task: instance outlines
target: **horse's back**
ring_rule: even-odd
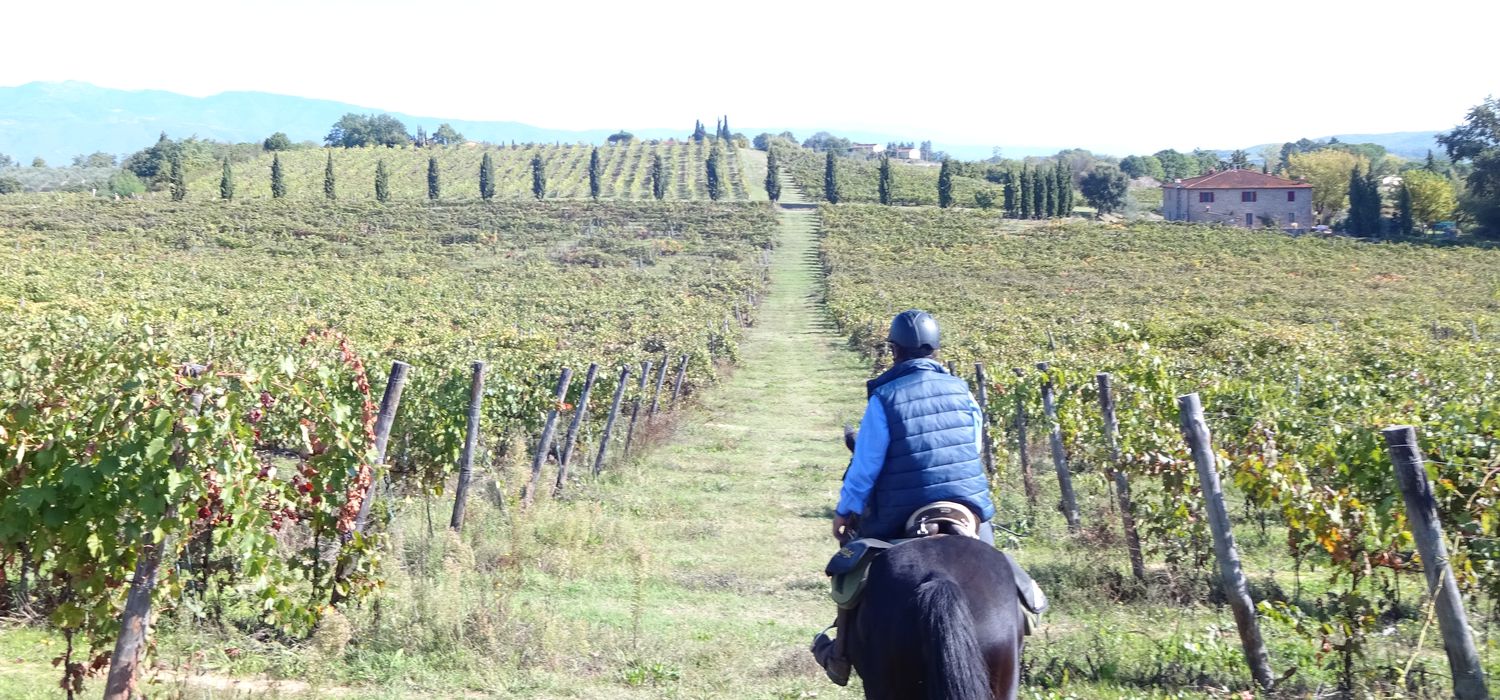
[[[911,541],[892,548],[872,564],[857,623],[859,639],[853,650],[857,667],[866,684],[867,697],[921,697],[898,690],[922,678],[922,659],[933,650],[924,648],[922,635],[915,633],[921,616],[918,591],[927,582],[950,580],[963,594],[963,606],[990,675],[988,682],[996,698],[1013,698],[1018,686],[1023,624],[1015,581],[1009,562],[998,550],[980,540],[954,536],[940,536]]]

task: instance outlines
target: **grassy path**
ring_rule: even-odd
[[[600,501],[611,532],[603,541],[623,536],[619,559],[600,561],[569,581],[529,580],[520,597],[528,606],[543,606],[574,624],[584,620],[604,668],[532,678],[530,691],[565,696],[630,695],[632,687],[643,697],[797,698],[814,691],[821,698],[857,696],[828,683],[805,649],[812,635],[833,617],[821,569],[832,550],[827,528],[846,454],[839,438],[842,422],[857,419],[866,371],[829,324],[822,309],[816,246],[817,212],[811,209],[784,209],[782,238],[772,260],[770,292],[740,349],[740,363],[723,384],[704,394],[700,405],[684,415],[671,441],[601,488]]]

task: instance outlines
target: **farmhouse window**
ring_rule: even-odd
[[[1287,202],[1296,202],[1296,190],[1292,190],[1287,192]]]
[[[1241,192],[1241,201],[1243,202],[1252,203],[1257,201],[1257,192],[1252,191]]]
[[[1214,192],[1200,192],[1198,200],[1201,203],[1214,203]]]

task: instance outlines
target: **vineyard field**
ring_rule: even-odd
[[[463,445],[471,362],[487,361],[478,466],[523,459],[549,412],[576,413],[588,363],[599,363],[599,383],[579,424],[579,454],[594,454],[621,366],[669,362],[686,394],[711,385],[730,361],[765,283],[776,218],[765,205],[738,203],[473,202],[464,204],[108,201],[48,196],[7,198],[0,206],[1,315],[8,328],[0,348],[9,360],[0,373],[0,433],[6,441],[0,497],[5,574],[48,581],[36,591],[54,627],[76,635],[66,674],[78,682],[111,646],[128,580],[145,540],[174,543],[155,596],[171,610],[186,587],[216,585],[215,605],[234,607],[243,623],[291,632],[317,625],[330,597],[364,595],[382,586],[380,535],[352,536],[366,485],[377,479],[396,500],[376,501],[375,520],[397,517],[401,500],[448,489]],[[374,404],[395,360],[413,365],[386,455],[390,475],[373,472]],[[624,400],[655,402],[652,383],[630,381]],[[562,366],[575,371],[559,402],[551,394]],[[239,552],[235,561],[208,558],[214,549]]]
[[[1380,430],[1399,423],[1416,426],[1470,616],[1482,639],[1492,639],[1500,590],[1500,484],[1500,249],[1307,237],[1228,228],[1157,224],[1019,223],[986,212],[823,206],[822,258],[831,314],[852,345],[881,367],[885,326],[893,313],[912,306],[933,312],[944,328],[944,355],[972,380],[976,361],[986,364],[1003,514],[1027,562],[1037,562],[1046,586],[1064,590],[1062,637],[1027,647],[1033,688],[1087,679],[1161,686],[1164,670],[1141,651],[1179,643],[1183,623],[1128,639],[1105,628],[1151,630],[1154,619],[1192,620],[1207,600],[1181,587],[1209,577],[1212,555],[1197,477],[1179,426],[1176,396],[1201,395],[1273,661],[1299,669],[1287,692],[1323,686],[1386,694],[1405,665],[1446,672],[1440,648],[1417,651],[1424,626],[1422,577]],[[1109,570],[1130,576],[1108,469],[1114,464],[1127,475],[1135,492],[1135,515],[1149,566],[1142,597]],[[1077,482],[1082,533],[1064,533],[1046,437],[1054,424]],[[1216,657],[1194,646],[1189,664],[1231,686],[1248,673],[1229,645]],[[1100,414],[1096,372],[1110,372],[1119,416],[1119,461],[1113,461]],[[1057,392],[1057,422],[1046,420],[1040,389],[1049,382]],[[1012,417],[1023,407],[1031,425],[1028,444],[1018,445]],[[1078,589],[1133,602],[1099,609]],[[1445,682],[1414,682],[1429,697],[1441,697]],[[1499,663],[1491,648],[1481,656],[1492,677]],[[1019,474],[1019,450],[1030,456],[1031,474]],[[1164,587],[1175,590],[1171,603],[1159,599]],[[1200,621],[1212,640],[1216,623]]]
[[[938,202],[938,178],[940,167],[935,163],[911,164],[892,159],[892,203],[897,205],[918,206],[936,206]],[[841,201],[851,203],[879,203],[879,160],[846,157],[837,159],[837,171]],[[827,155],[804,148],[780,147],[776,153],[782,164],[802,187],[806,196],[813,201],[825,200],[824,185]],[[984,180],[963,176],[954,176],[954,200],[959,206],[972,207],[976,205],[975,194],[981,191],[991,194],[996,207],[1003,201],[1001,186]]]
[[[377,162],[386,161],[392,201],[424,201],[428,198],[427,179],[429,156],[438,158],[442,201],[479,200],[479,171],[484,154],[490,154],[496,172],[495,198],[503,200],[533,199],[531,160],[540,155],[546,168],[548,199],[589,199],[588,165],[593,146],[566,144],[534,144],[488,147],[475,144],[431,147],[302,149],[279,152],[287,188],[287,198],[296,200],[325,199],[324,180],[327,159],[331,153],[335,171],[335,188],[338,199],[356,201],[373,200]],[[709,200],[705,163],[712,150],[714,141],[669,144],[633,141],[626,144],[599,147],[602,174],[600,200],[643,200],[652,198],[649,176],[654,156],[660,155],[667,175],[666,199],[673,201]],[[272,154],[266,152],[251,160],[232,163],[236,199],[270,199]],[[722,201],[746,201],[751,199],[738,148],[723,148],[729,188]],[[200,200],[218,199],[222,171],[217,165],[189,173],[189,199]]]

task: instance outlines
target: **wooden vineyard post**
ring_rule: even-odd
[[[675,410],[676,404],[685,378],[685,374],[688,362],[688,355],[682,355],[675,378],[669,406],[669,410]]]
[[[1121,467],[1121,457],[1118,441],[1119,430],[1111,384],[1111,374],[1099,373],[1096,378],[1107,446],[1109,450],[1111,463],[1121,514],[1121,520],[1131,564],[1132,574],[1137,580],[1144,581],[1145,577],[1143,557],[1139,535],[1133,516],[1133,506],[1128,477]]]
[[[641,411],[646,385],[653,366],[651,360],[642,361],[642,369],[638,382],[637,395],[633,400],[631,416],[628,427],[623,455],[628,458],[635,428]]]
[[[1476,343],[1482,341],[1482,336],[1480,332],[1477,320],[1471,319],[1468,321],[1468,325],[1470,332],[1471,340]]]
[[[530,478],[522,493],[522,506],[528,506],[533,501],[540,478],[541,471],[552,445],[555,425],[572,376],[571,368],[563,368],[554,393],[554,405],[548,412],[533,460]]]
[[[1193,393],[1178,397],[1181,425],[1198,473],[1201,491],[1204,497],[1219,570],[1221,587],[1233,611],[1246,660],[1256,685],[1268,690],[1273,683],[1267,652],[1261,635],[1241,563],[1234,542],[1217,468],[1217,460],[1198,394]]]
[[[1028,501],[1028,507],[1034,509],[1038,499],[1038,490],[1034,478],[1028,450],[1027,425],[1027,417],[1023,393],[1018,390],[1015,394],[1015,411],[1014,422],[1017,438],[1017,450],[1019,457],[1024,490]],[[1025,374],[1022,368],[1013,368],[1013,372],[1017,378],[1024,378]]]
[[[168,547],[166,538],[154,539],[152,534],[148,532],[142,535],[139,554],[132,581],[121,616],[121,627],[112,655],[104,693],[105,700],[127,700],[135,694],[135,678],[145,652],[150,622],[153,592],[157,582],[164,550]],[[174,447],[170,460],[173,468],[179,471],[187,468],[188,455],[183,427],[179,423],[174,429]],[[199,377],[206,368],[199,365],[183,365],[182,374],[191,377]],[[201,392],[195,392],[190,396],[191,414],[198,414],[203,399]],[[70,689],[68,697],[74,696]]]
[[[1060,423],[1057,417],[1055,401],[1055,389],[1050,376],[1046,374],[1050,367],[1049,363],[1043,362],[1036,365],[1037,369],[1044,373],[1045,378],[1042,388],[1044,414],[1050,425],[1050,442],[1051,454],[1060,485],[1060,508],[1067,522],[1070,531],[1077,531],[1080,527],[1075,494],[1073,489],[1070,472],[1064,447]]]
[[[1454,697],[1458,700],[1487,700],[1489,695],[1464,606],[1451,567],[1431,488],[1413,426],[1393,426],[1382,431],[1393,466],[1397,483],[1403,497],[1409,525],[1421,557],[1422,567],[1434,605],[1453,682]]]
[[[651,402],[648,413],[648,421],[655,416],[658,411],[660,395],[663,387],[669,361],[669,355],[664,355],[659,367]]]
[[[561,494],[567,479],[571,457],[582,422],[586,415],[587,407],[593,386],[597,378],[598,363],[591,363],[587,371],[584,386],[574,410],[574,414],[561,451],[559,457],[559,465],[557,479],[554,488],[554,495]]]
[[[975,366],[978,397],[977,398],[981,412],[981,442],[983,449],[982,458],[987,474],[995,475],[994,452],[989,429],[989,407],[987,389],[987,381],[983,363],[976,363]]]
[[[384,465],[390,432],[399,408],[401,397],[411,366],[405,362],[394,361],[385,387],[375,426],[376,441],[375,446],[376,453],[375,464],[371,465],[370,484],[366,486],[365,493],[354,526],[354,531],[363,533],[374,494],[374,487],[377,477],[375,470]]]
[[[450,529],[461,530],[463,522],[469,486],[472,476],[473,460],[477,445],[480,428],[480,414],[486,365],[483,361],[473,362],[470,398],[467,417],[466,436],[459,463],[459,474],[455,492],[454,503],[450,520]]]
[[[600,442],[600,447],[593,466],[593,475],[597,477],[603,469],[611,435],[620,408],[630,372],[629,365],[622,365],[619,370],[620,374]]]
[[[1046,335],[1049,351],[1056,352],[1057,346],[1053,332],[1050,328],[1046,330]]]

